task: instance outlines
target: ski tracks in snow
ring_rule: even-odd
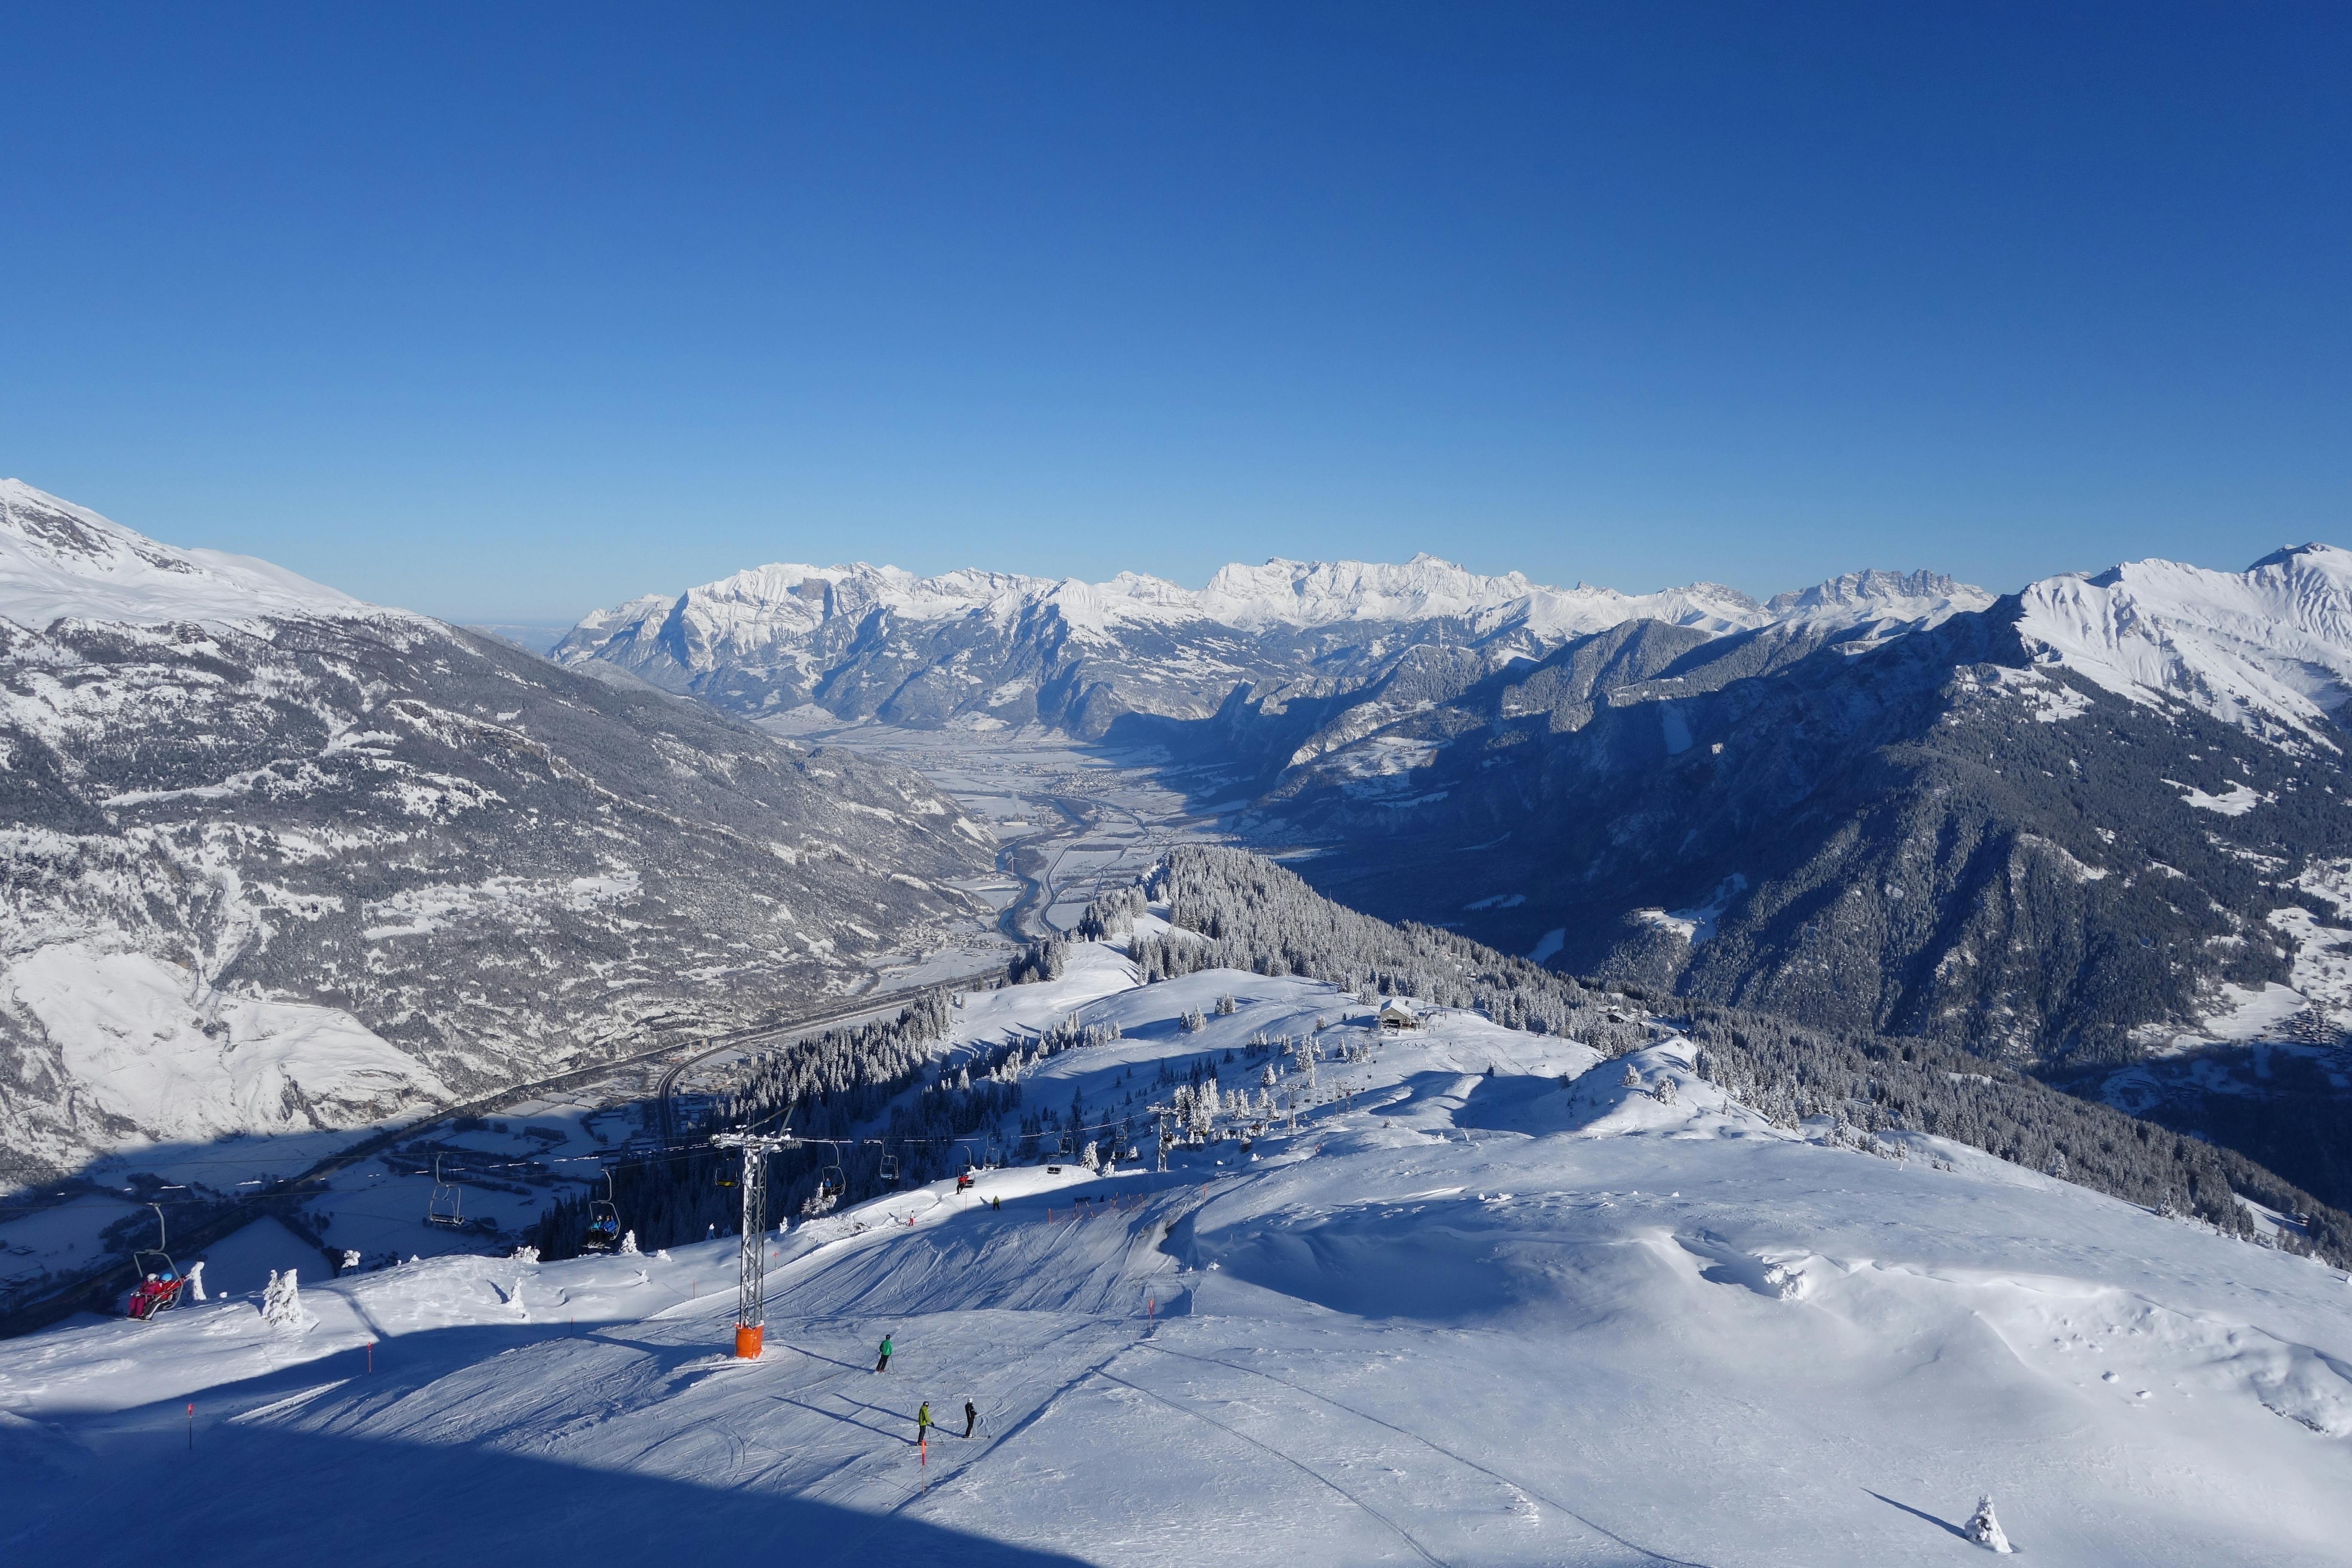
[[[1202,1356],[1150,1343],[1148,1337],[1131,1348],[1214,1366],[1272,1382],[1328,1406],[1402,1437],[1457,1465],[1486,1478],[1523,1500],[1534,1499],[1649,1563],[1666,1564],[1674,1568],[1710,1568],[1708,1565],[1655,1552],[1629,1540],[1527,1483],[1504,1475],[1449,1447],[1365,1411],[1278,1375],[1212,1356]],[[1325,1477],[1317,1477],[1336,1490],[1341,1489]],[[1153,1393],[1151,1396],[1172,1405],[1166,1397]],[[1352,1500],[1381,1516],[1352,1496]]]

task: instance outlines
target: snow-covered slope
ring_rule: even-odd
[[[766,1357],[728,1362],[736,1241],[566,1263],[445,1258],[300,1290],[307,1326],[267,1323],[253,1296],[185,1309],[152,1325],[91,1321],[0,1344],[0,1539],[26,1561],[106,1564],[152,1560],[157,1542],[259,1560],[325,1550],[342,1564],[709,1556],[772,1542],[800,1563],[1108,1563],[1852,1565],[1978,1561],[1958,1532],[1984,1493],[2026,1560],[2067,1568],[2336,1564],[2352,1521],[2341,1479],[2352,1426],[2352,1289],[2334,1269],[2221,1237],[1915,1133],[1874,1154],[1768,1125],[1697,1078],[1674,1039],[1621,1058],[1449,1014],[1413,1034],[1368,1039],[1351,1001],[1310,982],[1217,971],[1140,988],[1115,953],[1081,947],[1062,981],[976,996],[957,1046],[1063,1021],[1122,1025],[1123,1039],[1049,1058],[1024,1083],[1034,1103],[1113,1106],[1163,1071],[1201,1066],[1255,1093],[1254,1037],[1322,1037],[1321,1087],[1298,1127],[1176,1152],[1168,1173],[1017,1168],[889,1196],[771,1237]],[[919,1450],[914,1417],[926,1402],[938,1427]]]
[[[179,623],[251,628],[274,616],[397,616],[262,561],[217,552],[168,547],[15,479],[0,479],[0,616],[37,631],[61,618],[152,626]]]
[[[908,773],[786,745],[693,703],[572,676],[512,647],[404,612],[378,610],[257,564],[167,547],[14,482],[0,490],[0,1192],[77,1176],[102,1158],[199,1161],[215,1189],[309,1164],[324,1135],[617,1052],[650,1030],[724,1026],[866,981],[866,962],[977,912],[943,882],[987,864],[990,836]]]
[[[2315,738],[2352,694],[2352,552],[2311,543],[2269,555],[2242,574],[2213,571],[2156,559],[2126,563],[2095,576],[2060,576],[2034,584],[2022,594],[2021,633],[2044,656],[2133,700],[2182,700],[2270,740]]]

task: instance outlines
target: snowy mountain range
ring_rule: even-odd
[[[767,565],[669,597],[656,595],[586,616],[553,653],[565,665],[600,660],[733,711],[761,715],[811,703],[836,716],[929,728],[952,723],[982,729],[1039,721],[1097,739],[1127,715],[1199,720],[1215,713],[1238,686],[1318,697],[1376,680],[1408,649],[1443,645],[1488,670],[1631,621],[1653,621],[1713,635],[1776,626],[1796,635],[1871,629],[1883,636],[1990,603],[1990,595],[1931,574],[1859,573],[1764,604],[1720,584],[1698,584],[1641,596],[1583,585],[1566,590],[1535,584],[1518,574],[1486,577],[1425,554],[1402,564],[1271,561],[1261,566],[1225,565],[1199,591],[1131,573],[1100,584],[969,570],[923,578],[890,567]]]
[[[0,484],[0,1181],[53,1181],[110,1151],[342,1128],[696,1031],[719,1029],[861,982],[866,961],[971,916],[979,906],[944,883],[990,863],[989,835],[909,773],[779,742],[716,712],[619,679],[593,679],[426,617],[362,604],[257,562],[164,546],[13,479]]]
[[[835,718],[982,731],[1035,721],[1208,768],[1201,805],[1253,802],[1232,824],[1248,840],[1312,851],[1299,865],[1320,886],[1378,913],[1448,924],[1566,968],[1758,1006],[1822,1025],[1932,1037],[2059,1075],[2211,1134],[2229,1106],[2147,1063],[2207,1045],[2293,1037],[2325,1053],[2352,1029],[2352,847],[2339,712],[2352,689],[2352,553],[2313,543],[2228,573],[2152,560],[2042,581],[2001,599],[1929,573],[1863,572],[1762,601],[1706,583],[1643,596],[1476,574],[1425,555],[1401,565],[1280,562],[1223,568],[1200,591],[1128,574],[1100,585],[972,572],[924,579],[887,569],[772,567],[588,618],[556,650],[571,665],[608,662],[748,715],[812,704]],[[2331,1174],[2330,1137],[2252,1138],[2242,1117],[2231,1135],[2340,1201],[2352,1201],[2352,1160]]]

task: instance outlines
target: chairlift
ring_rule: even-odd
[[[827,1212],[837,1204],[845,1189],[845,1175],[840,1164],[838,1145],[831,1140],[811,1140],[825,1142],[829,1152],[828,1161],[820,1169],[817,1187],[803,1206],[803,1214],[819,1215]]]
[[[159,1234],[153,1249],[133,1249],[131,1258],[137,1277],[128,1310],[130,1317],[144,1321],[180,1304],[185,1283],[167,1251],[165,1223],[159,1205],[148,1205],[155,1212]]]
[[[583,1251],[604,1253],[617,1250],[621,1231],[620,1214],[614,1200],[614,1171],[609,1165],[603,1173],[607,1184],[607,1194],[604,1199],[591,1199],[586,1234],[582,1244]]]
[[[436,1152],[433,1175],[434,1185],[428,1199],[426,1223],[453,1228],[463,1226],[461,1190],[459,1185],[445,1178],[442,1170],[442,1156]]]
[[[895,1186],[899,1179],[899,1161],[898,1155],[887,1152],[887,1146],[884,1145],[885,1151],[880,1157],[878,1176],[881,1181]]]

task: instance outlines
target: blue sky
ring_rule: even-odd
[[[1445,555],[1478,568],[1641,590],[1706,576],[1762,594],[1861,565],[1936,566],[1995,587],[2150,553],[2236,567],[2284,542],[2352,542],[2351,11],[2340,5],[1108,5],[14,7],[0,21],[0,468],[171,541],[258,553],[365,596],[463,618],[550,618],[775,559],[1202,579],[1228,558]]]

